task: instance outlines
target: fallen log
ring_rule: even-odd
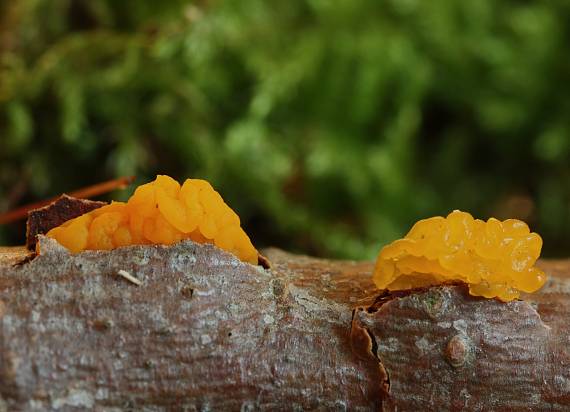
[[[377,291],[371,281],[372,263],[332,261],[292,255],[275,249],[267,251],[272,269],[246,264],[210,245],[199,245],[189,241],[173,246],[133,246],[108,252],[92,251],[73,256],[52,240],[40,236],[41,256],[15,266],[18,250],[0,252],[0,411],[27,410],[304,410],[565,410],[570,409],[570,318],[570,262],[541,262],[551,279],[540,293],[524,296],[524,300],[507,303],[471,297],[460,284],[389,295]]]

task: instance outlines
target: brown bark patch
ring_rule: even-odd
[[[37,235],[46,233],[53,228],[58,226],[69,220],[82,215],[107,204],[104,202],[94,201],[83,199],[78,199],[64,194],[56,200],[48,205],[38,209],[33,210],[28,213],[26,237],[26,245],[28,249],[34,250],[37,242]]]

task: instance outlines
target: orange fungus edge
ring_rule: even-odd
[[[484,221],[474,218],[468,213],[455,210],[445,218],[439,216],[422,220],[416,223],[404,238],[395,241],[381,249],[378,255],[373,276],[373,281],[379,289],[399,290],[431,286],[451,281],[460,281],[467,284],[471,295],[510,301],[519,298],[521,292],[531,293],[540,289],[546,283],[546,277],[543,271],[533,266],[541,253],[542,239],[538,234],[530,231],[526,223],[515,219],[508,219],[502,222],[494,218]]]
[[[47,236],[56,240],[74,254],[86,250],[109,250],[119,247],[137,244],[162,244],[169,245],[187,238],[199,243],[211,243],[237,256],[240,260],[253,264],[258,264],[258,253],[247,235],[241,227],[239,218],[207,181],[196,179],[187,179],[181,186],[176,180],[164,175],[159,175],[154,181],[138,187],[126,203],[114,202],[68,221],[48,232]]]

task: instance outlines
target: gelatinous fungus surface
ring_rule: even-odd
[[[115,202],[70,220],[48,232],[47,236],[53,238],[74,253],[86,250],[108,250],[118,247],[135,244],[162,244],[169,245],[187,238],[200,243],[211,243],[234,254],[245,262],[257,264],[258,254],[247,235],[240,226],[240,219],[206,180],[188,179],[181,185],[175,180],[167,176],[159,175],[155,181],[139,186],[127,202]]]
[[[470,214],[455,210],[445,218],[440,216],[418,221],[403,239],[397,240],[383,248],[378,255],[373,278],[376,285],[379,289],[400,290],[435,285],[450,281],[461,281],[468,284],[470,294],[489,298],[496,297],[504,301],[508,301],[518,298],[521,290],[529,293],[540,289],[546,281],[545,273],[534,266],[542,248],[542,239],[537,233],[532,233],[524,222],[514,219],[502,221],[490,217],[486,222],[473,218]]]

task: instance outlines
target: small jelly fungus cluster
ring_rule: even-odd
[[[115,202],[70,220],[48,232],[47,236],[53,238],[74,253],[86,250],[108,250],[118,247],[136,244],[161,244],[170,245],[187,238],[200,243],[212,243],[221,248],[234,254],[245,262],[257,264],[258,254],[247,235],[240,226],[240,220],[236,213],[229,207],[207,181],[196,179],[187,179],[182,186],[175,180],[167,176],[159,175],[155,181],[139,186],[127,203]]]
[[[471,295],[489,298],[496,297],[503,301],[510,301],[519,297],[520,291],[533,292],[541,288],[546,280],[545,274],[534,265],[540,254],[542,243],[541,237],[535,233],[530,233],[528,226],[524,222],[514,219],[501,221],[491,217],[487,222],[473,218],[470,214],[455,210],[446,217],[437,217],[421,220],[414,225],[405,238],[397,240],[383,248],[378,255],[373,279],[378,289],[399,290],[435,285],[450,281],[461,281],[467,283]]]

